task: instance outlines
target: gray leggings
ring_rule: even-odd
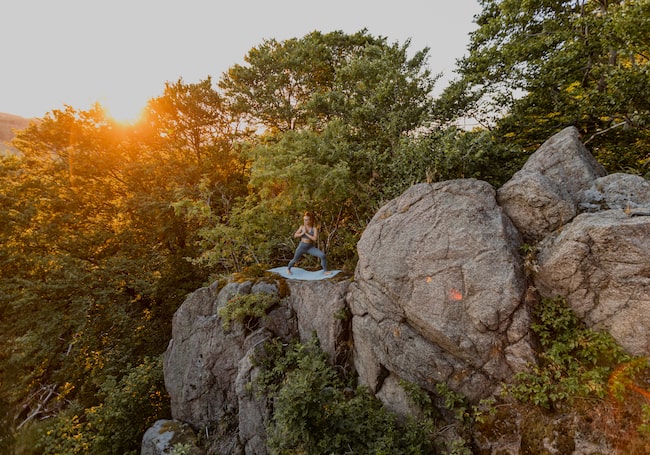
[[[310,243],[300,242],[296,250],[293,258],[288,265],[289,270],[304,254],[308,254],[320,258],[322,268],[325,272],[327,269],[327,265],[325,253]]]

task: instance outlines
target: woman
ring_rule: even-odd
[[[287,274],[292,275],[291,268],[305,253],[319,258],[321,262],[322,270],[326,275],[331,274],[327,270],[327,265],[325,253],[318,249],[315,245],[318,239],[318,230],[314,224],[314,215],[310,212],[306,212],[303,217],[303,224],[298,228],[294,234],[294,238],[300,238],[300,242],[296,250],[293,258],[289,263],[287,269]]]

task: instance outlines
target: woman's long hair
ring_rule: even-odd
[[[309,227],[316,227],[316,219],[314,213],[310,211],[306,211],[303,216],[304,217],[309,217],[311,226]]]

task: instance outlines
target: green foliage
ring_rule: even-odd
[[[500,136],[529,150],[533,150],[554,133],[569,125],[576,125],[599,161],[610,170],[647,174],[650,154],[650,62],[649,58],[650,26],[650,3],[646,0],[624,1],[583,1],[561,0],[518,2],[507,0],[481,0],[483,9],[476,19],[478,27],[471,35],[469,54],[458,61],[459,79],[453,82],[437,102],[440,119],[470,117],[491,128]]]
[[[454,412],[456,420],[460,422],[467,422],[470,417],[469,409],[470,407],[467,398],[461,394],[452,390],[444,383],[438,383],[436,386],[436,391],[443,400],[444,404],[444,408]]]
[[[424,418],[422,422],[428,421],[433,424],[435,418],[441,418],[438,415],[441,410],[452,414],[451,419],[445,419],[448,423],[448,429],[452,426],[456,429],[457,438],[450,440],[439,432],[435,439],[435,445],[440,452],[459,455],[463,454],[468,455],[472,454],[471,431],[475,424],[481,424],[495,414],[494,398],[483,399],[477,405],[471,405],[465,396],[452,390],[444,383],[437,383],[435,389],[435,395],[410,382],[401,380],[400,385],[406,392],[411,402],[418,407]]]
[[[0,396],[0,453],[11,455],[13,453],[13,449],[15,445],[15,440],[12,415],[12,410],[4,399]]]
[[[159,135],[146,133],[156,129],[152,124],[124,128],[109,120],[98,106],[88,111],[77,111],[71,108],[53,112],[17,135],[15,143],[22,156],[0,161],[0,187],[4,196],[0,202],[0,260],[3,272],[0,278],[0,332],[4,341],[0,349],[0,391],[17,417],[15,426],[20,428],[15,440],[22,441],[29,421],[54,417],[75,402],[83,409],[99,409],[108,398],[101,393],[101,388],[112,380],[120,381],[132,365],[143,363],[145,358],[158,356],[165,348],[171,334],[171,316],[187,294],[203,283],[207,271],[182,259],[194,255],[192,225],[171,210],[170,205],[178,193],[191,193],[194,179],[188,174],[178,180],[179,169],[188,170],[194,155],[172,157],[163,153]],[[85,412],[76,411],[69,415],[85,417]]]
[[[274,400],[274,411],[268,431],[268,446],[274,454],[306,453],[315,454],[346,453],[391,454],[423,454],[432,452],[432,429],[430,421],[409,421],[402,424],[391,414],[363,386],[355,389],[346,386],[345,380],[339,376],[329,363],[327,357],[318,346],[316,337],[307,344],[295,344],[285,347],[278,340],[266,344],[266,355],[256,358],[262,370],[256,381],[257,389]]]
[[[169,405],[164,386],[162,367],[162,355],[156,360],[145,359],[142,364],[130,369],[122,379],[110,378],[100,387],[100,392],[105,399],[100,405],[85,409],[77,403],[40,427],[37,446],[42,454],[87,454],[108,455],[117,453],[128,454],[139,454],[140,442],[144,433],[156,420],[169,417]]]
[[[100,405],[85,409],[80,406],[74,406],[61,413],[41,430],[41,436],[37,444],[43,454],[59,454],[63,455],[92,453],[97,455],[128,454],[138,454],[143,433],[159,418],[169,418],[169,405],[164,386],[162,367],[162,355],[156,360],[145,359],[141,365],[131,369],[122,379],[110,378],[101,386],[100,391],[104,398]]]
[[[334,313],[333,317],[337,320],[344,322],[350,321],[352,318],[352,314],[350,308],[347,306],[343,306],[341,309]]]
[[[232,66],[219,82],[234,111],[244,113],[250,123],[261,126],[273,135],[290,131],[311,128],[318,130],[334,118],[341,118],[360,134],[380,132],[376,139],[397,135],[417,125],[430,106],[427,96],[433,83],[425,66],[428,50],[417,52],[411,59],[407,58],[408,43],[402,46],[388,44],[385,38],[371,36],[365,29],[350,35],[337,31],[325,34],[315,31],[301,38],[292,38],[281,42],[271,39],[250,50],[245,57],[246,64]]]
[[[507,391],[519,400],[547,408],[556,408],[565,404],[571,405],[576,398],[603,397],[607,391],[609,377],[615,366],[630,359],[608,334],[589,330],[579,320],[562,298],[544,300],[535,310],[537,321],[530,326],[540,340],[542,351],[539,355],[539,365],[531,366],[529,371],[516,374],[514,383],[507,387]]]
[[[406,393],[410,401],[415,405],[428,417],[432,417],[435,413],[435,409],[433,401],[429,392],[423,389],[416,384],[400,379],[399,384]]]
[[[316,213],[320,225],[321,249],[326,252],[330,263],[355,265],[356,242],[384,197],[383,189],[392,179],[390,165],[402,137],[427,123],[432,103],[430,93],[435,80],[426,68],[428,48],[408,57],[408,45],[388,44],[385,39],[372,37],[365,30],[353,35],[313,32],[300,39],[268,40],[250,51],[245,58],[247,65],[234,65],[219,83],[232,109],[265,131],[254,141],[248,142],[242,149],[250,163],[250,193],[235,206],[227,223],[217,223],[200,232],[205,248],[200,259],[211,265],[224,260],[237,271],[241,269],[235,258],[244,258],[241,262],[287,263],[295,249],[290,236],[301,213],[308,210]]]
[[[444,130],[434,130],[414,138],[408,137],[402,140],[390,165],[390,177],[383,190],[388,198],[396,197],[413,184],[424,182],[434,182],[464,178],[474,178],[486,181],[498,187],[510,178],[523,163],[524,157],[519,148],[508,144],[499,143],[493,134],[488,131],[479,131],[471,132],[452,127]]]
[[[266,315],[268,309],[277,304],[280,300],[279,295],[263,292],[258,293],[244,294],[237,294],[226,302],[225,306],[218,309],[218,315],[221,317],[224,330],[230,330],[232,322],[243,324],[253,319],[258,319]]]

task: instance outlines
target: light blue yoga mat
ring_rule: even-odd
[[[302,280],[312,281],[315,280],[322,280],[331,278],[340,272],[342,270],[333,270],[329,271],[330,273],[326,275],[323,271],[308,271],[298,267],[292,267],[290,276],[287,272],[287,267],[285,266],[283,267],[278,267],[270,269],[267,271],[276,273],[287,279]]]

